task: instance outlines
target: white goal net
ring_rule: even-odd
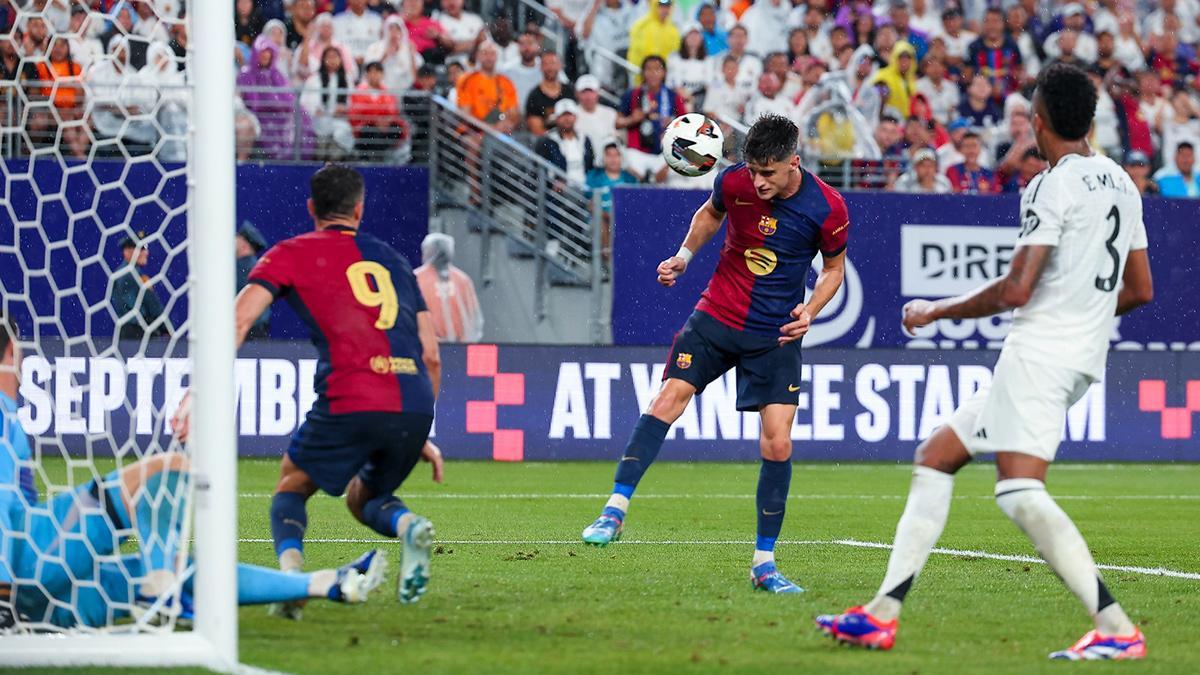
[[[220,66],[233,55],[231,3],[178,0],[109,3],[27,0],[0,6],[0,319],[0,348],[0,398],[0,665],[47,664],[231,665],[236,663],[234,465],[237,450],[232,432],[233,166],[233,65]],[[190,388],[196,429],[187,447],[172,436],[171,417]]]

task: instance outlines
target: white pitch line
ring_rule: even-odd
[[[1098,569],[1152,576],[1168,577],[1200,581],[1200,573],[1186,572],[1160,567],[1129,566],[1106,564],[1097,564]],[[934,548],[932,552],[944,555],[963,556],[993,560],[1046,565],[1041,558],[1018,554],[1000,554],[983,551],[940,548]],[[544,545],[584,545],[580,540],[438,540],[438,544],[457,545],[494,545],[517,546]],[[755,542],[740,540],[622,540],[613,545],[703,546],[714,545],[751,545]],[[893,545],[881,542],[868,542],[852,539],[836,539],[832,540],[781,540],[776,544],[800,546],[844,546],[862,548],[890,550]],[[305,543],[369,544],[388,543],[395,541],[387,539],[340,538],[306,539]],[[258,538],[242,538],[238,543],[273,543],[272,539]]]
[[[605,493],[517,493],[495,494],[441,493],[411,493],[403,496],[416,500],[438,499],[459,500],[485,500],[570,499],[603,500],[612,495]],[[1144,495],[1052,495],[1056,500],[1085,501],[1099,501],[1154,500],[1175,501],[1200,500],[1200,495],[1179,495],[1148,494]],[[801,494],[788,496],[788,500],[807,500],[811,501],[830,500],[892,501],[905,499],[907,495],[895,494],[862,495],[858,494]],[[638,501],[649,499],[673,499],[694,500],[709,499],[732,500],[748,500],[756,498],[752,492],[737,494],[637,494]],[[990,495],[956,495],[955,500],[991,500],[995,498]],[[249,499],[266,499],[274,497],[269,493],[241,493],[238,498]]]

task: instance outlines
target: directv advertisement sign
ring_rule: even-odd
[[[453,459],[538,460],[608,460],[619,457],[634,423],[658,390],[666,348],[457,345],[443,348],[444,375],[434,434],[447,456]],[[988,351],[866,350],[833,348],[806,352],[798,415],[792,431],[797,459],[807,461],[909,461],[918,443],[947,421],[958,403],[990,382],[996,354]],[[60,441],[69,453],[122,454],[169,442],[169,419],[189,383],[189,361],[179,355],[160,353],[140,358],[66,356],[54,351],[26,356],[22,369],[20,421],[45,455]],[[1066,460],[1141,461],[1200,461],[1200,430],[1193,423],[1200,410],[1200,356],[1190,352],[1146,353],[1113,352],[1105,382],[1095,385],[1067,415],[1059,457]],[[238,450],[242,456],[279,456],[314,400],[315,351],[306,343],[275,342],[247,344],[236,363]],[[672,460],[752,460],[758,456],[759,416],[736,411],[736,379],[731,371],[692,403],[670,432],[661,457]]]
[[[1012,315],[963,320],[941,320],[909,337],[900,328],[900,310],[906,301],[916,298],[934,299],[964,293],[1005,274],[1014,253],[1019,222],[1017,196],[909,195],[874,192],[848,192],[844,194],[851,218],[844,286],[818,319],[804,346],[930,349],[999,349],[1009,330]],[[613,335],[616,345],[667,345],[691,312],[716,265],[724,231],[698,253],[686,273],[670,290],[657,285],[654,271],[659,262],[679,249],[692,215],[710,194],[704,191],[617,187],[615,194]],[[1155,303],[1118,318],[1112,338],[1113,349],[1131,351],[1200,351],[1200,309],[1194,301],[1196,251],[1200,250],[1200,230],[1196,226],[1197,201],[1152,199],[1143,202],[1155,285]],[[810,289],[821,263],[818,256],[809,279]]]

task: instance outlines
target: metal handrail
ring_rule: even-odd
[[[444,98],[433,96],[430,101],[430,183],[434,209],[450,207],[468,210],[482,234],[479,278],[486,287],[492,280],[491,233],[504,234],[512,251],[533,257],[536,261],[535,318],[540,322],[547,317],[547,291],[552,280],[589,287],[596,298],[601,297],[603,272],[602,227],[598,197],[591,196],[583,186],[572,184],[566,173],[516,141],[457,109]],[[598,342],[603,336],[603,318],[600,313],[601,302],[593,301],[593,338]]]

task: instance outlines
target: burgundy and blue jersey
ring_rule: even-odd
[[[375,237],[337,225],[279,242],[258,261],[248,280],[263,287],[277,297],[284,297],[309,327],[312,341],[320,353],[314,385],[319,398],[313,408],[335,414],[362,412],[407,412],[434,415],[434,400],[431,381],[423,361],[416,314],[427,310],[410,264],[391,247]]]
[[[763,200],[757,195],[750,172],[743,163],[723,169],[716,178],[711,199],[714,208],[727,213],[726,236],[717,267],[696,308],[733,329],[776,336],[783,325],[792,321],[790,313],[805,297],[805,281],[814,258],[818,252],[826,256],[836,256],[846,248],[849,223],[847,208],[841,195],[814,175],[802,169],[802,183],[797,193],[786,199]]]

